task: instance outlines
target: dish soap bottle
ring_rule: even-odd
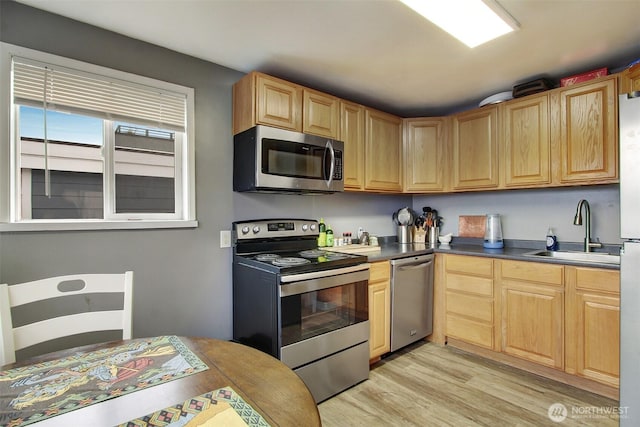
[[[546,248],[547,250],[556,251],[558,248],[558,243],[557,238],[553,231],[554,230],[550,227],[549,227],[546,238]]]
[[[334,235],[333,230],[332,230],[330,225],[327,225],[326,232],[326,246],[329,247],[333,247],[334,245]]]
[[[321,217],[318,228],[319,229],[318,242],[318,247],[325,247],[326,245],[326,226],[323,219]]]

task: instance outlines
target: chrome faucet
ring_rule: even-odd
[[[581,199],[578,204],[576,214],[574,218],[574,225],[582,225],[582,216],[581,212],[584,205],[586,219],[585,228],[584,251],[590,253],[592,248],[601,248],[602,244],[599,242],[591,242],[591,221],[590,206],[587,200]]]

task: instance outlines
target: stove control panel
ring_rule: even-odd
[[[243,240],[287,237],[292,238],[304,236],[313,236],[318,234],[318,224],[316,220],[294,219],[269,219],[263,220],[238,221],[233,223],[233,230],[236,240]]]

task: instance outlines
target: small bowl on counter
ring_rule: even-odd
[[[452,233],[447,233],[449,234],[438,236],[438,241],[442,244],[448,244],[451,242],[452,238]]]

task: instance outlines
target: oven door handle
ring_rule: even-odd
[[[310,292],[361,281],[368,281],[370,264],[366,263],[361,265],[321,271],[297,274],[281,277],[280,296],[282,297],[300,294]]]

